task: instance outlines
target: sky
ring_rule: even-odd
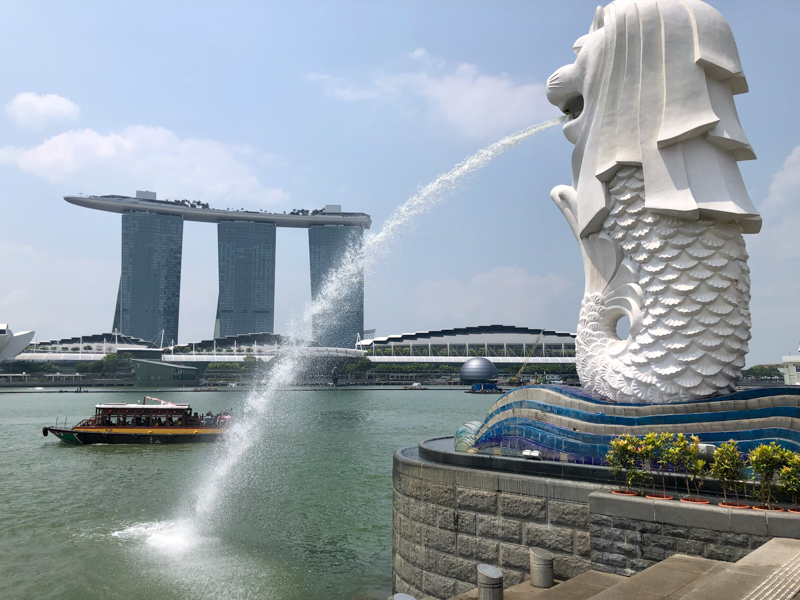
[[[544,81],[560,66],[573,62],[572,42],[589,30],[596,3],[583,1],[227,2],[194,1],[47,2],[0,2],[0,319],[16,331],[35,329],[38,339],[111,331],[120,267],[120,216],[68,205],[62,196],[80,193],[133,195],[137,189],[157,191],[159,198],[203,200],[213,207],[282,211],[341,203],[343,210],[370,213],[375,234],[400,203],[460,161],[506,135],[559,114],[544,98]],[[571,146],[556,126],[498,157],[410,229],[366,275],[366,325],[379,335],[473,325],[502,324],[575,331],[583,290],[583,270],[579,250],[565,221],[548,196],[552,186],[570,183]],[[800,3],[792,1],[716,1],[710,2],[730,21],[751,91],[736,98],[740,119],[759,160],[739,163],[751,198],[765,219],[761,234],[745,237],[751,257],[753,332],[748,365],[780,362],[781,356],[797,353],[800,330],[796,316],[800,287],[800,123],[797,98],[800,94]],[[218,290],[216,231],[214,225],[186,222],[184,232],[179,342],[211,338]],[[307,232],[278,228],[276,288],[276,333],[286,332],[310,299]]]

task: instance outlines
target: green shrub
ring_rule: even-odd
[[[791,454],[785,450],[774,441],[767,445],[762,444],[750,451],[748,458],[753,471],[758,475],[759,483],[756,495],[764,505],[771,508],[773,504],[773,489],[775,477],[783,467],[787,465]]]
[[[737,504],[740,504],[738,493],[739,489],[744,487],[744,482],[746,478],[746,464],[741,454],[738,449],[738,445],[733,439],[720,445],[714,453],[714,460],[710,468],[711,475],[719,481],[723,489],[724,503],[728,504],[727,494],[729,490],[733,491],[735,495]]]
[[[669,450],[674,438],[674,434],[666,433],[659,433],[651,432],[644,436],[642,440],[642,459],[648,462],[651,470],[657,473],[660,477],[662,485],[662,494],[666,497],[665,473],[669,465],[670,457]],[[655,477],[651,477],[653,492],[655,495],[655,489],[656,481]]]
[[[796,508],[800,497],[800,455],[792,452],[786,452],[786,463],[778,474],[778,481],[783,492],[788,494]]]
[[[709,474],[719,481],[723,491],[724,503],[728,503],[728,493],[733,492],[739,505],[739,491],[747,489],[747,461],[752,468],[757,481],[756,496],[764,505],[773,508],[776,487],[790,497],[796,507],[800,501],[800,454],[786,450],[775,442],[759,445],[748,453],[746,462],[734,439],[724,443],[715,451],[713,463],[709,464],[698,456],[700,439],[694,435],[651,432],[642,438],[626,434],[611,440],[605,460],[620,485],[630,490],[636,485],[647,480],[655,493],[656,474],[661,478],[662,494],[666,495],[665,475],[670,465],[684,478],[687,492],[686,498],[698,497],[705,478]],[[650,472],[645,471],[645,466],[649,468]]]
[[[627,433],[610,441],[609,446],[609,451],[606,456],[606,461],[620,484],[624,481],[627,490],[632,491],[633,487],[643,480],[645,474],[640,467],[642,460],[642,443],[640,439]]]
[[[691,488],[694,487],[696,494],[699,495],[699,490],[703,483],[707,466],[705,461],[699,458],[699,438],[693,435],[688,437],[682,433],[675,435],[668,450],[669,462],[673,464],[677,472],[684,476],[687,490],[687,498],[692,498]]]

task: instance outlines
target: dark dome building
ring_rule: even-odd
[[[486,383],[496,380],[498,376],[498,371],[494,364],[486,358],[482,357],[473,357],[465,362],[462,367],[460,373],[461,382],[470,384],[477,383]]]

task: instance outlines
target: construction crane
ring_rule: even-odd
[[[509,379],[509,383],[513,385],[518,385],[522,383],[521,377],[531,358],[538,344],[542,338],[544,334],[544,330],[541,330],[536,340],[527,354],[523,363],[516,376]]]

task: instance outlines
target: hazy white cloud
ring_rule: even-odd
[[[461,282],[453,278],[437,281],[421,281],[414,292],[415,322],[447,323],[451,326],[460,325],[499,324],[520,325],[541,323],[552,320],[548,317],[573,287],[572,281],[563,275],[555,274],[540,275],[529,273],[526,269],[516,266],[495,268],[486,273],[475,275],[469,281]]]
[[[124,128],[120,133],[101,134],[90,129],[69,131],[52,137],[32,148],[0,147],[0,164],[14,164],[25,172],[58,184],[69,184],[75,192],[106,194],[110,193],[131,194],[137,189],[155,190],[163,198],[184,198],[211,201],[220,206],[219,202],[228,201],[231,208],[266,207],[288,199],[288,194],[279,188],[267,188],[258,178],[257,169],[269,161],[269,157],[258,154],[249,147],[191,138],[183,139],[165,128],[136,125]]]
[[[5,108],[7,114],[21,126],[36,129],[40,129],[50,122],[69,121],[76,120],[80,112],[80,107],[69,99],[55,94],[40,95],[30,92],[19,94],[8,103]]]
[[[782,170],[775,175],[770,185],[768,197],[762,202],[760,208],[764,222],[763,231],[758,235],[756,245],[759,249],[768,247],[774,258],[795,258],[800,257],[800,246],[797,242],[797,233],[800,229],[800,146],[797,146],[785,161]]]
[[[346,79],[318,73],[306,75],[307,80],[321,85],[327,96],[351,102],[391,98],[409,102],[422,101],[428,114],[449,124],[465,136],[480,139],[494,138],[528,126],[540,120],[553,116],[555,109],[546,101],[544,84],[537,82],[518,82],[507,74],[489,75],[481,73],[475,65],[463,63],[446,72],[444,62],[430,56],[422,47],[408,54],[410,58],[421,63],[422,70],[402,73],[381,73],[373,77],[368,85],[359,86]]]
[[[397,93],[411,93],[426,100],[432,113],[450,124],[466,136],[479,139],[496,137],[531,125],[538,121],[550,116],[554,109],[545,99],[545,88],[543,83],[517,83],[506,74],[493,76],[480,73],[476,66],[469,64],[461,64],[451,73],[441,76],[424,73],[412,73],[380,77],[376,82],[381,89]]]
[[[788,157],[780,171],[773,176],[768,195],[759,208],[765,223],[760,234],[744,237],[751,257],[752,291],[753,335],[748,365],[780,362],[782,355],[796,354],[800,335],[800,328],[796,327],[797,300],[800,296],[800,279],[798,275],[798,260],[800,256],[800,245],[797,240],[797,233],[800,229],[800,145]]]
[[[320,83],[323,87],[326,96],[335,98],[342,101],[351,102],[361,101],[376,98],[382,93],[378,90],[373,88],[361,88],[352,84],[345,79],[325,74],[317,73],[310,73],[305,76],[306,80],[315,83]]]

